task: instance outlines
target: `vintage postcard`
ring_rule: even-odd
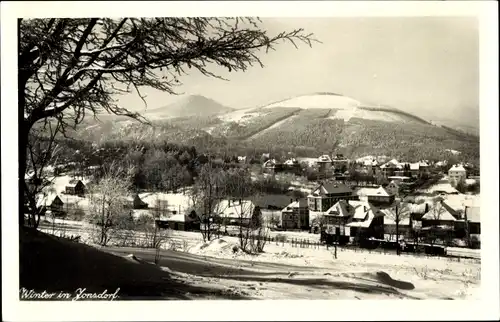
[[[471,319],[498,318],[498,26],[496,2],[192,2],[31,2],[2,3],[2,202],[3,304],[6,320],[230,320]],[[424,311],[416,300],[427,300]]]

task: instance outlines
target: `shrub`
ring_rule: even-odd
[[[275,236],[275,240],[279,242],[286,242],[287,240],[287,236],[283,234],[278,234]]]

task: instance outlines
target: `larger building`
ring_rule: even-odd
[[[325,184],[320,184],[317,188],[313,190],[311,194],[307,197],[309,212],[309,218],[310,224],[312,227],[312,221],[319,216],[332,207],[334,204],[340,200],[358,200],[358,197],[351,188],[344,184],[336,183],[323,183]]]

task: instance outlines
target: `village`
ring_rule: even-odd
[[[479,253],[465,250],[480,249],[479,181],[478,170],[468,163],[447,165],[445,161],[431,163],[424,160],[416,162],[399,162],[395,159],[369,156],[350,161],[342,155],[323,155],[317,158],[289,158],[283,161],[276,160],[265,154],[259,171],[261,176],[278,179],[283,175],[294,174],[295,180],[291,182],[290,193],[260,193],[245,199],[219,196],[215,203],[209,216],[196,211],[190,187],[183,187],[178,191],[143,191],[123,196],[124,209],[136,220],[142,216],[154,217],[156,226],[160,229],[197,232],[207,230],[217,230],[212,236],[241,236],[241,227],[249,227],[256,213],[264,219],[260,225],[267,229],[264,238],[298,240],[305,242],[375,249],[379,248],[436,255],[457,255],[477,258]],[[64,227],[68,222],[83,221],[89,206],[86,185],[91,184],[91,177],[75,177],[69,174],[54,177],[51,192],[39,198],[38,205],[45,215],[40,227],[48,231],[62,231],[54,227],[56,222]],[[316,180],[309,180],[304,172],[314,169]],[[245,166],[247,157],[238,156],[239,166]],[[79,211],[80,217],[67,216]],[[82,235],[77,231],[72,231],[71,235]]]

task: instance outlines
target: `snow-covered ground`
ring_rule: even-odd
[[[301,298],[378,299],[402,298],[411,299],[475,299],[480,285],[480,264],[470,261],[459,262],[441,258],[431,258],[362,252],[339,249],[335,260],[332,248],[301,248],[291,247],[292,244],[270,243],[265,246],[265,252],[259,255],[249,255],[239,249],[239,244],[237,238],[225,237],[206,243],[201,242],[187,249],[188,253],[220,259],[231,259],[232,267],[251,268],[257,274],[266,276],[265,285],[253,283],[250,289],[248,283],[242,287],[249,295],[269,299],[284,299],[296,296]],[[219,278],[216,282],[228,286],[235,286],[232,279]]]
[[[252,255],[242,251],[239,246],[239,240],[235,237],[224,237],[205,244],[200,233],[192,232],[172,231],[169,241],[164,246],[164,252],[161,266],[178,278],[188,283],[198,286],[211,285],[255,299],[443,299],[477,299],[480,282],[481,264],[473,260],[464,260],[458,261],[445,258],[419,257],[408,255],[399,256],[365,251],[357,251],[339,248],[335,260],[332,248],[328,249],[322,245],[315,245],[308,248],[292,247],[292,243],[270,242],[265,245],[264,253]],[[112,247],[103,250],[127,255],[133,254],[139,258],[151,255],[151,249]],[[288,238],[309,239],[318,238],[318,235],[299,232],[278,232]],[[68,230],[66,235],[78,235],[76,230]],[[82,227],[86,224],[71,221],[72,225]],[[42,229],[50,234],[50,225]],[[88,236],[82,236],[82,241],[89,242]]]

